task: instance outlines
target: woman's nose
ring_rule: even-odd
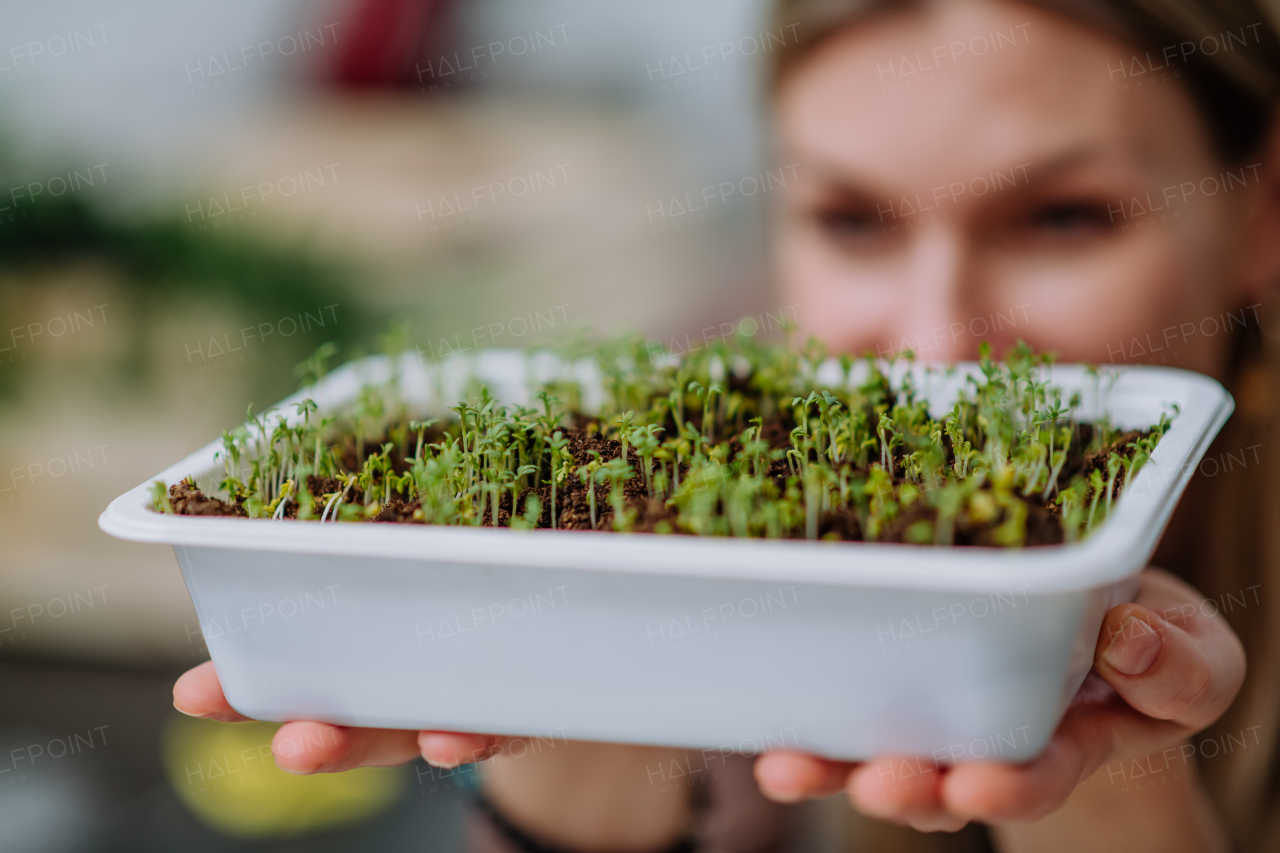
[[[895,352],[911,348],[919,359],[926,361],[951,361],[976,358],[979,340],[969,333],[970,319],[982,315],[979,303],[980,284],[975,267],[975,252],[963,233],[942,226],[936,229],[922,228],[909,243],[902,285],[902,307],[894,321]]]

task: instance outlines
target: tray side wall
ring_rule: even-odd
[[[535,737],[659,744],[748,753],[787,745],[847,760],[891,752],[955,759],[1025,760],[1041,750],[1088,667],[1101,615],[1121,590],[1112,586],[1081,593],[1035,596],[1025,586],[987,595],[730,581],[413,561],[314,556],[177,546],[177,554],[227,697],[242,714],[268,720],[314,719],[349,725],[482,731]]]

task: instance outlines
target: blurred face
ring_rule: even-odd
[[[983,0],[959,0],[854,25],[825,42],[785,79],[777,101],[780,163],[797,165],[798,179],[784,189],[777,255],[783,287],[796,305],[803,331],[824,339],[835,351],[897,353],[909,348],[928,361],[974,358],[983,339],[999,354],[1019,337],[1068,361],[1160,363],[1218,374],[1225,354],[1224,313],[1250,303],[1251,245],[1245,226],[1266,170],[1224,166],[1214,156],[1201,118],[1174,75],[1180,64],[1135,77],[1121,76],[1140,52],[1029,6]]]

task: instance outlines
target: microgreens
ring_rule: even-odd
[[[1079,418],[1081,394],[1066,395],[1048,382],[1052,356],[1037,355],[1021,342],[1000,362],[982,345],[977,372],[964,379],[952,408],[934,418],[925,399],[936,381],[955,374],[911,365],[904,371],[875,360],[841,356],[835,384],[818,381],[826,349],[812,340],[798,351],[744,339],[713,344],[696,356],[655,363],[642,339],[622,338],[561,353],[566,360],[595,359],[605,400],[599,412],[581,412],[582,388],[562,377],[530,389],[538,408],[502,404],[475,382],[446,418],[414,419],[399,395],[399,373],[384,385],[365,385],[348,406],[324,415],[310,397],[295,404],[293,421],[272,411],[246,413],[247,425],[222,434],[220,490],[236,513],[258,518],[334,521],[383,520],[517,528],[632,530],[776,538],[839,538],[941,545],[972,544],[1007,546],[1078,540],[1102,524],[1170,426],[1169,413],[1147,431],[1121,431],[1103,415],[1088,423]],[[1103,412],[1117,374],[1092,369],[1091,401]],[[334,352],[324,346],[297,369],[307,382],[320,381]],[[177,512],[162,484],[155,484],[152,505],[159,512]],[[404,343],[399,332],[383,340],[388,353]]]

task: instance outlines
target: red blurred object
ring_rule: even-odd
[[[341,44],[339,54],[329,77],[335,85],[349,87],[393,87],[416,83],[415,63],[420,56],[432,27],[439,19],[445,4],[444,0],[355,0],[348,15],[347,37]]]

